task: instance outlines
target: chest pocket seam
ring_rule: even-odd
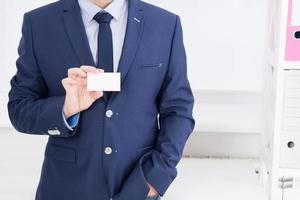
[[[147,64],[137,65],[138,70],[139,69],[143,69],[156,68],[161,68],[163,65],[163,63],[156,63],[152,64]]]

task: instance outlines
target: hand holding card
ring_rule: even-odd
[[[121,85],[121,78],[120,73],[100,73],[96,74],[92,73],[87,73],[87,90],[90,91],[120,91]]]

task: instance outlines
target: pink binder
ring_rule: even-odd
[[[300,0],[289,0],[288,12],[288,16],[287,29],[286,43],[285,60],[288,61],[300,61],[300,29],[299,14],[300,10],[299,6]],[[297,20],[293,20],[293,16],[295,19],[297,14]],[[295,7],[292,6],[297,6],[297,8]],[[298,12],[295,11],[297,10]]]

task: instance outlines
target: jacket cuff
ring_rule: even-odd
[[[142,164],[147,156],[152,152],[149,152],[140,158],[135,167],[130,174],[124,184],[121,190],[118,194],[113,197],[114,200],[145,200],[148,196],[150,189],[148,185],[148,183],[144,175],[142,168]]]
[[[46,99],[45,98],[44,108],[41,110],[44,112],[40,113],[40,114],[37,126],[37,130],[42,130],[42,132],[47,134],[51,136],[62,137],[67,137],[72,136],[75,134],[77,127],[74,128],[73,131],[69,130],[65,124],[64,121],[62,114],[63,106],[65,98],[64,96],[54,96]]]
[[[177,175],[177,169],[175,168],[169,168],[165,169],[161,167],[156,167],[155,163],[161,163],[161,159],[155,159],[161,157],[158,151],[153,151],[151,158],[146,161],[143,165],[142,167],[143,169],[144,175],[149,183],[154,187],[161,197],[162,196],[163,196]]]

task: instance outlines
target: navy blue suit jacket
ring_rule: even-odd
[[[84,65],[90,65],[95,66],[84,29],[79,6],[77,0],[62,0],[28,12],[24,16],[21,41],[19,47],[19,57],[17,61],[17,74],[12,78],[8,106],[10,119],[13,125],[19,132],[38,135],[49,135],[49,139],[46,147],[41,176],[36,195],[37,200],[123,200],[144,200],[149,192],[148,181],[162,196],[177,175],[176,166],[180,159],[187,139],[194,128],[194,120],[192,114],[194,100],[187,76],[186,57],[183,42],[181,23],[178,16],[169,12],[138,0],[128,0],[129,6],[128,21],[124,45],[118,71],[121,72],[122,92],[113,92],[109,99],[105,96],[96,101],[89,109],[81,113],[80,120],[74,131],[67,129],[62,117],[62,111],[65,95],[61,80],[66,77],[69,68]],[[104,150],[107,146],[112,148],[112,154],[105,154]],[[107,110],[112,110],[114,115],[107,117],[105,114]]]

